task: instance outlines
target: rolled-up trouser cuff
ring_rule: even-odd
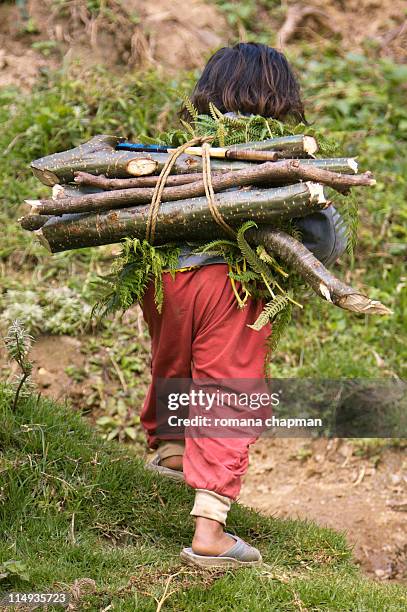
[[[196,489],[194,506],[190,514],[194,516],[202,517],[214,520],[226,526],[226,521],[232,500],[229,498],[205,489]]]
[[[169,440],[167,441],[161,441],[158,447],[157,452],[161,460],[165,459],[171,456],[183,456],[185,449],[185,440]]]

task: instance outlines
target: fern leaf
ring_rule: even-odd
[[[188,96],[184,96],[184,105],[189,114],[194,122],[197,120],[199,114],[198,111]]]
[[[243,255],[254,271],[255,271],[264,276],[267,280],[272,281],[272,274],[270,269],[264,261],[262,261],[253,248],[248,243],[244,236],[245,232],[249,229],[255,227],[257,228],[257,224],[253,221],[245,222],[238,231],[236,239],[239,247]]]
[[[213,117],[215,121],[222,120],[223,120],[224,116],[215,105],[211,102],[209,102],[209,108],[211,116]]]
[[[180,121],[181,123],[187,131],[190,136],[195,137],[196,133],[194,129],[191,124],[181,119]]]
[[[276,351],[284,334],[286,331],[291,321],[292,315],[292,305],[288,302],[285,307],[280,311],[273,321],[271,334],[266,342],[266,347],[267,349],[265,359],[264,368],[267,376],[267,371],[271,358]]]
[[[266,324],[270,322],[286,307],[289,302],[286,296],[282,295],[278,295],[271,301],[267,303],[264,307],[262,311],[254,323],[248,326],[253,330],[258,331],[263,328]]]
[[[194,250],[194,253],[200,254],[203,253],[213,252],[214,250],[218,250],[222,247],[227,247],[237,249],[237,245],[234,241],[225,239],[218,239],[210,242]]]
[[[253,271],[249,270],[244,271],[239,273],[231,271],[228,274],[230,278],[233,278],[233,280],[238,281],[245,284],[251,281],[256,280],[261,280],[261,276],[257,273]]]

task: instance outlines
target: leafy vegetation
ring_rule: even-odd
[[[232,509],[229,528],[252,542],[261,549],[266,565],[254,570],[204,572],[180,567],[178,555],[181,547],[189,544],[192,536],[192,519],[187,519],[193,491],[147,471],[129,447],[104,441],[73,411],[43,398],[32,397],[20,400],[17,412],[10,409],[13,394],[8,387],[0,387],[1,448],[0,475],[2,538],[0,542],[0,576],[2,591],[70,591],[78,608],[94,610],[113,605],[116,610],[154,611],[164,595],[167,583],[171,582],[170,595],[164,604],[167,610],[251,610],[295,611],[299,608],[324,611],[367,610],[399,611],[407,606],[405,591],[401,586],[380,585],[362,577],[353,563],[343,535],[308,522],[267,518],[237,505]]]

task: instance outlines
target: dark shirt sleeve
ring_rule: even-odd
[[[295,224],[301,233],[303,244],[326,266],[330,266],[342,255],[346,248],[347,242],[345,225],[341,216],[334,206],[331,206],[326,209],[313,213],[302,218],[295,219]]]

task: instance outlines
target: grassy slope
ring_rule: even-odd
[[[2,537],[0,541],[0,564],[12,559],[22,562],[28,574],[28,582],[12,574],[2,582],[2,590],[68,590],[75,580],[86,578],[96,581],[94,592],[83,596],[79,609],[99,610],[113,602],[115,610],[155,610],[169,577],[173,574],[169,591],[175,591],[164,604],[167,610],[279,610],[395,611],[403,609],[407,604],[406,590],[401,587],[380,585],[363,578],[353,564],[343,535],[305,522],[267,518],[236,505],[231,514],[230,529],[255,543],[262,551],[266,565],[258,569],[211,573],[180,568],[178,555],[180,548],[190,542],[193,522],[188,516],[193,491],[146,472],[141,463],[127,448],[100,440],[76,413],[46,399],[32,397],[21,401],[17,413],[10,412],[10,390],[2,387],[0,391],[0,489],[1,493],[0,518]]]

